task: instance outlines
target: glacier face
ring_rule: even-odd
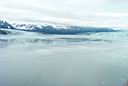
[[[18,30],[8,29],[2,29],[1,27],[0,32],[0,41],[1,43],[5,43],[5,41],[7,45],[20,43],[33,43],[37,44],[52,45],[83,45],[92,44],[99,43],[97,44],[104,43],[108,43],[119,42],[119,43],[123,42],[127,42],[128,32],[127,30],[118,32],[93,32],[86,34],[88,33],[84,34],[79,34],[75,35],[71,34],[64,35],[66,34],[44,34],[31,31]]]

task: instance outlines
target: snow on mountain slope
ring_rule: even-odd
[[[40,25],[36,24],[38,25],[34,24],[13,24],[13,26],[17,29],[21,30],[30,31],[38,32],[46,34],[82,34],[90,32],[110,32],[119,31],[117,30],[116,30],[112,28],[107,28],[93,27],[88,27],[74,26],[70,26],[56,25]]]
[[[65,34],[67,35],[71,34],[69,35],[82,34],[94,33],[101,32],[112,32],[119,31],[118,29],[105,27],[91,27],[75,26],[68,26],[62,25],[46,24],[18,24],[16,23],[12,24],[12,25],[5,21],[0,20],[0,28],[11,29],[22,30],[22,31],[37,32],[47,34],[62,34],[60,35]]]
[[[8,22],[1,20],[0,21],[0,28],[13,29],[15,28],[10,24]]]

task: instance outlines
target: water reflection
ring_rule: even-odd
[[[65,45],[72,44],[78,44],[76,45],[81,44],[85,45],[89,43],[93,43],[98,42],[96,43],[101,42],[111,42],[113,41],[109,40],[94,38],[80,37],[81,38],[77,37],[78,38],[70,37],[55,37],[57,38],[51,37],[46,38],[40,37],[31,37],[33,38],[28,37],[27,39],[27,37],[23,38],[25,37],[18,37],[20,38],[16,37],[18,38],[13,37],[15,38],[11,37],[12,38],[6,37],[8,38],[4,37],[2,38],[0,38],[0,48],[2,48],[6,47],[11,44],[19,44],[30,43],[34,43],[47,44],[51,44],[49,45],[53,44],[58,45],[62,44],[60,45],[65,44]]]

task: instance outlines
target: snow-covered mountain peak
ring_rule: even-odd
[[[0,20],[0,28],[13,29],[14,29],[14,27],[6,21]]]

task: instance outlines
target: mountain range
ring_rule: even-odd
[[[77,26],[71,26],[61,25],[47,24],[16,24],[18,23],[11,24],[6,21],[0,20],[0,28],[7,29],[19,30],[33,32],[37,32],[45,34],[80,34],[96,32],[108,32],[119,31],[114,29],[113,28],[101,27],[91,27]]]

